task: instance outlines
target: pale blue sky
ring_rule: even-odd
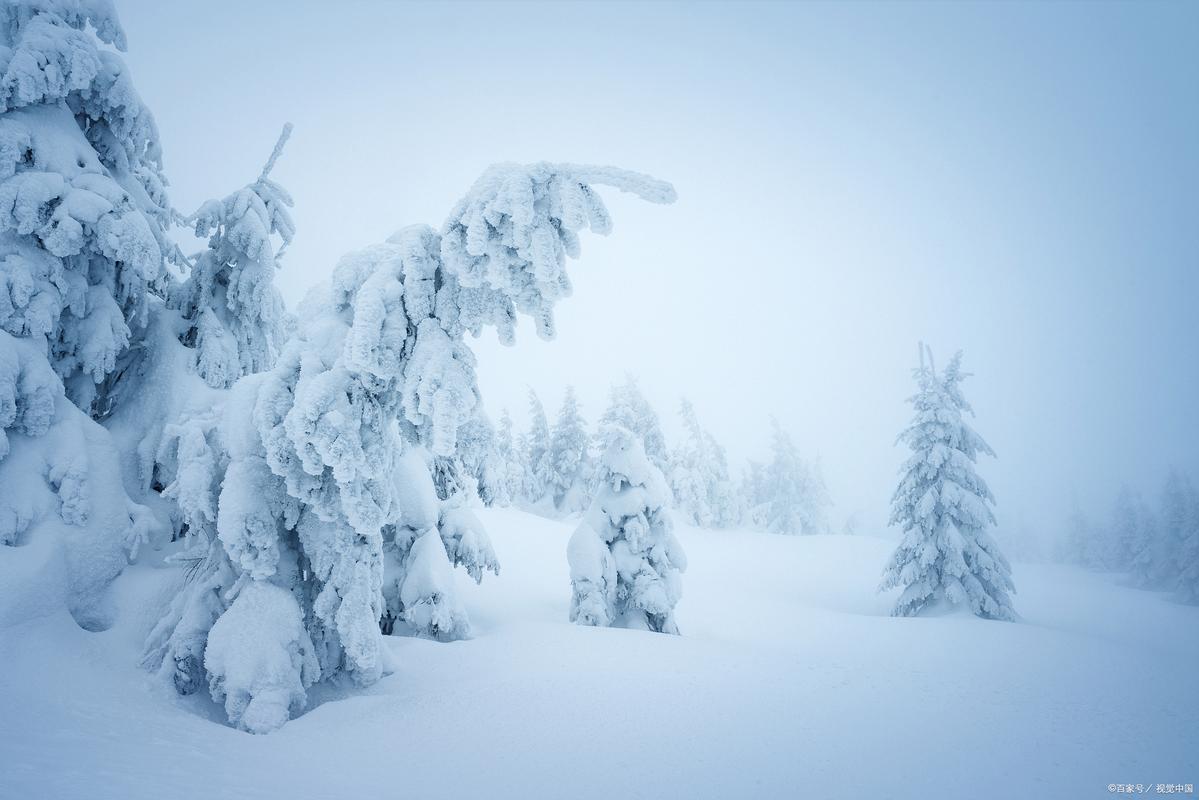
[[[328,274],[340,253],[381,240],[404,223],[440,223],[456,199],[492,161],[554,160],[611,163],[673,181],[681,199],[663,208],[609,195],[617,227],[609,239],[587,238],[573,272],[577,294],[561,306],[559,340],[542,344],[525,324],[511,350],[487,337],[476,345],[488,408],[508,406],[523,420],[525,386],[534,385],[553,410],[565,382],[577,385],[592,420],[601,410],[607,384],[632,370],[671,427],[678,396],[685,394],[736,458],[765,455],[769,414],[778,414],[807,453],[822,457],[839,520],[856,511],[863,531],[881,528],[902,453],[891,445],[904,420],[917,339],[929,340],[942,360],[965,348],[978,427],[1000,456],[981,467],[999,498],[1000,523],[1049,530],[1060,524],[1072,494],[1106,514],[1114,485],[1127,478],[1155,495],[1170,463],[1199,472],[1199,320],[1199,3],[793,4],[463,4],[206,2],[193,4],[116,0],[128,33],[134,81],[159,120],[176,204],[186,211],[255,177],[285,119],[296,123],[295,135],[276,174],[295,194],[299,233],[279,279],[290,304]]]

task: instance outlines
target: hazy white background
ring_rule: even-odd
[[[1050,536],[1068,510],[1071,494],[1106,515],[1114,486],[1126,479],[1153,494],[1169,464],[1199,471],[1199,321],[1199,4],[619,4],[409,4],[119,0],[134,80],[159,121],[176,205],[186,212],[253,179],[285,120],[297,128],[276,176],[294,192],[299,232],[279,280],[292,306],[347,251],[381,240],[404,223],[441,221],[464,189],[491,162],[549,160],[612,163],[673,181],[681,199],[661,208],[607,194],[617,226],[611,238],[587,237],[573,273],[577,294],[560,307],[558,340],[544,344],[524,324],[516,348],[503,348],[489,335],[476,344],[484,393],[494,417],[504,405],[523,423],[526,387],[536,387],[553,415],[564,384],[576,384],[591,420],[602,410],[608,384],[633,371],[673,432],[676,400],[686,394],[735,459],[766,456],[769,414],[778,415],[809,455],[820,455],[835,502],[834,524],[856,512],[860,532],[881,532],[901,453],[891,443],[905,420],[917,339],[929,341],[943,363],[955,348],[965,348],[978,427],[1000,455],[981,469],[998,495],[1001,526]]]

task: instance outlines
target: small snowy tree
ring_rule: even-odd
[[[921,365],[913,371],[919,390],[909,401],[916,411],[910,425],[898,436],[913,452],[901,470],[902,479],[892,498],[891,524],[902,526],[903,538],[884,571],[881,589],[902,588],[893,613],[898,616],[913,616],[939,602],[965,605],[978,616],[1012,621],[1016,616],[1009,597],[1014,590],[1007,562],[987,528],[994,525],[992,493],[975,469],[978,453],[995,455],[985,441],[966,423],[964,416],[973,412],[962,394],[960,384],[969,375],[961,371],[961,353],[956,354],[942,374],[937,374],[930,352],[921,344]]]
[[[788,534],[815,534],[828,532],[827,509],[831,504],[819,465],[809,465],[800,455],[790,436],[777,421],[772,419],[772,459],[765,465],[750,464],[746,489],[746,493],[751,521],[760,528],[773,533]]]
[[[513,422],[509,411],[505,408],[501,414],[499,425],[496,434],[496,447],[495,451],[498,463],[499,480],[502,491],[497,495],[503,500],[497,500],[497,505],[507,505],[516,504],[524,500],[524,468],[520,450],[515,441],[513,433]]]
[[[529,412],[530,420],[529,429],[521,436],[521,450],[524,467],[524,489],[522,493],[529,504],[534,505],[541,503],[552,490],[550,483],[552,473],[549,428],[543,405],[534,391],[529,389]]]
[[[1154,582],[1164,587],[1172,588],[1178,584],[1181,572],[1185,566],[1182,555],[1189,532],[1192,509],[1195,499],[1195,490],[1188,477],[1176,469],[1170,469],[1162,492],[1159,536],[1154,554]]]
[[[729,476],[725,450],[710,433],[701,427],[690,402],[684,398],[679,406],[685,437],[671,455],[670,481],[676,509],[689,523],[702,527],[726,527],[737,523],[741,517],[736,491]]]
[[[668,493],[664,475],[650,462],[637,436],[624,429],[605,431],[604,439],[609,443],[600,460],[600,487],[592,504],[569,541],[568,554],[573,590],[570,620],[582,625],[615,626],[678,634],[673,611],[681,595],[680,573],[686,570],[686,557],[673,532],[667,507]]]
[[[1153,514],[1139,494],[1127,486],[1122,486],[1117,495],[1112,520],[1111,541],[1114,552],[1114,562],[1115,568],[1128,573],[1136,586],[1147,587],[1154,584],[1157,549],[1157,525]]]
[[[619,428],[631,431],[640,439],[650,460],[664,475],[669,473],[669,454],[656,412],[641,392],[635,378],[629,375],[623,385],[612,385],[609,404],[599,419],[599,443],[601,450],[606,450],[616,434],[612,432]]]
[[[1180,600],[1192,604],[1199,604],[1199,496],[1190,483],[1185,482],[1187,496],[1185,512],[1181,516],[1181,531],[1178,542],[1176,559],[1177,567],[1177,576],[1175,582],[1175,589]]]
[[[552,496],[555,508],[565,512],[583,511],[587,502],[586,486],[590,468],[589,459],[590,438],[579,410],[579,405],[573,387],[567,386],[563,402],[550,437],[549,448],[549,459],[548,492]]]

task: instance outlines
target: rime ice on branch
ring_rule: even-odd
[[[921,365],[913,371],[919,390],[909,401],[915,409],[914,418],[898,439],[911,447],[912,454],[901,470],[902,478],[892,498],[891,524],[902,526],[903,538],[885,570],[880,589],[902,588],[893,613],[898,616],[912,616],[937,603],[963,604],[978,616],[1012,621],[1016,616],[1009,594],[1014,592],[1008,564],[987,528],[995,524],[991,509],[994,499],[984,480],[974,471],[978,453],[995,455],[985,441],[965,422],[964,415],[972,412],[959,386],[969,374],[962,372],[960,351],[941,374],[936,373],[931,353],[921,344]]]

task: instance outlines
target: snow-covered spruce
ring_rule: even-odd
[[[592,184],[607,184],[659,203],[674,200],[670,185],[618,169],[543,164],[501,165],[487,171],[454,210],[440,233],[421,225],[406,227],[385,243],[343,257],[328,286],[313,291],[299,309],[297,328],[271,370],[240,378],[227,393],[217,437],[226,463],[216,506],[216,528],[223,555],[209,560],[215,575],[227,568],[235,583],[221,596],[236,599],[252,585],[265,583],[288,590],[297,602],[307,640],[289,631],[263,639],[263,653],[247,653],[239,666],[258,664],[268,675],[241,668],[214,675],[206,657],[207,682],[215,698],[225,701],[234,723],[257,733],[278,723],[282,706],[297,710],[310,677],[304,653],[310,641],[320,680],[371,684],[384,670],[380,628],[398,627],[443,640],[467,635],[469,625],[449,572],[460,565],[475,579],[499,568],[487,537],[471,513],[453,500],[439,501],[431,478],[432,460],[454,455],[461,431],[480,411],[473,357],[463,336],[496,325],[502,340],[511,343],[517,311],[533,315],[540,336],[553,337],[552,305],[570,292],[564,261],[578,255],[577,230],[610,231],[610,219]],[[209,582],[199,584],[204,599],[187,597],[179,623],[194,640],[204,627],[191,622],[213,611]],[[280,606],[254,602],[246,605],[235,631],[253,627],[258,613],[284,619]],[[261,714],[244,711],[264,689],[271,694]],[[154,636],[169,642],[179,629],[166,624]]]
[[[710,433],[700,426],[693,407],[685,398],[681,403],[679,412],[685,435],[683,440],[672,453],[669,476],[676,510],[689,523],[702,527],[729,527],[739,523],[742,515],[739,496],[730,478],[725,450]]]
[[[543,405],[535,392],[530,388],[529,395],[529,411],[530,419],[529,428],[520,438],[520,449],[523,465],[523,488],[522,495],[526,503],[532,506],[543,506],[552,502],[552,498],[547,498],[551,491],[550,481],[551,471],[550,432]]]
[[[496,467],[498,474],[496,497],[494,504],[503,506],[517,504],[523,497],[524,486],[523,482],[524,470],[520,450],[515,441],[513,431],[513,421],[509,412],[505,408],[501,413],[499,425],[496,431],[495,446]]]
[[[237,595],[238,576],[218,535],[219,509],[228,522],[234,495],[222,503],[220,496],[235,452],[245,452],[252,401],[245,386],[234,392],[225,388],[239,378],[273,367],[280,337],[291,327],[273,280],[280,254],[293,234],[287,191],[267,177],[286,141],[291,126],[286,126],[258,180],[221,201],[206,202],[198,216],[197,234],[212,232],[206,251],[194,257],[192,269],[182,281],[166,285],[167,303],[154,298],[140,366],[141,391],[121,405],[106,424],[124,440],[136,442],[136,474],[129,477],[171,522],[172,540],[180,542],[166,560],[184,567],[184,585],[147,638],[144,665],[170,676],[179,693],[189,694],[210,685],[203,661],[208,632]],[[277,490],[262,497],[264,508],[286,502]],[[244,464],[238,464],[230,480],[244,478]]]
[[[605,429],[604,438],[609,442],[599,464],[600,488],[567,546],[573,592],[570,613],[570,621],[585,625],[623,627],[678,634],[673,610],[681,596],[681,574],[686,568],[686,556],[674,535],[668,508],[668,489],[661,471],[650,462],[638,437],[624,428]]]
[[[750,462],[743,484],[743,491],[749,520],[754,526],[772,533],[787,534],[815,534],[828,532],[827,509],[831,504],[819,464],[810,464],[802,458],[790,436],[776,420],[772,419],[772,459],[766,464]]]
[[[52,613],[65,605],[84,628],[106,626],[104,590],[155,525],[147,509],[130,498],[122,482],[118,449],[107,431],[94,421],[110,415],[134,377],[152,287],[163,275],[170,210],[163,188],[157,129],[132,85],[120,54],[125,38],[109,2],[26,1],[6,4],[0,18],[0,488],[0,543],[29,545],[9,554],[0,546],[0,616]],[[39,585],[25,585],[31,575],[38,575]]]
[[[583,511],[589,501],[588,485],[593,467],[590,463],[590,450],[591,440],[580,412],[577,398],[573,386],[567,386],[564,399],[550,437],[549,458],[548,493],[552,498],[555,508],[561,512],[571,513]]]
[[[1126,485],[1117,492],[1110,537],[1114,563],[1121,569],[1127,571],[1134,584],[1144,588],[1155,584],[1158,527],[1155,516],[1141,496]]]
[[[961,352],[957,353],[940,375],[923,343],[920,349],[921,365],[913,371],[919,390],[909,401],[916,411],[911,422],[898,438],[913,450],[901,471],[902,478],[892,498],[891,524],[903,527],[902,539],[884,571],[880,589],[902,588],[893,612],[897,616],[913,616],[937,604],[966,605],[976,616],[1013,621],[1016,617],[1009,594],[1014,591],[1007,562],[987,528],[994,525],[993,496],[975,468],[978,453],[995,455],[985,441],[965,422],[964,415],[973,412],[960,390],[962,381],[969,375],[961,370]]]
[[[1174,547],[1177,574],[1174,581],[1174,587],[1178,597],[1181,601],[1192,604],[1199,604],[1199,496],[1191,482],[1187,481],[1182,484],[1185,498],[1181,499],[1177,519],[1178,526],[1176,543]],[[1173,527],[1173,512],[1168,509],[1167,525]]]

